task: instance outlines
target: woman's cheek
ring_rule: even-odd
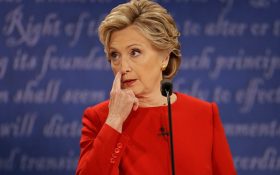
[[[114,65],[111,63],[111,67],[114,74],[115,76],[119,70],[118,66]]]

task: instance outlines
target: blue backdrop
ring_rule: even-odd
[[[48,175],[52,174],[63,175],[74,174],[79,154],[79,142],[82,112],[85,108],[108,98],[108,93],[111,88],[113,75],[103,53],[103,48],[99,42],[97,35],[97,30],[99,22],[110,9],[117,4],[126,1],[98,0],[0,0],[0,175]],[[280,175],[280,169],[280,73],[280,0],[158,0],[160,4],[169,9],[176,20],[181,33],[182,50],[183,58],[181,69],[174,81],[175,89],[209,101],[216,101],[219,105],[221,116],[234,158],[235,165],[240,175]]]

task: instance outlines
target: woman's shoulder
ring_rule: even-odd
[[[209,102],[205,100],[192,96],[190,96],[190,95],[179,92],[176,92],[177,97],[178,101],[178,103],[186,105],[199,106],[210,107],[212,103]]]
[[[108,109],[109,101],[110,100],[106,100],[106,101],[101,102],[95,105],[92,105],[88,107],[84,110],[84,117],[93,118],[93,117],[97,118],[102,121],[106,121],[105,120],[108,114],[109,108]]]
[[[86,108],[86,110],[88,110],[92,111],[92,110],[97,112],[101,112],[108,111],[109,100],[105,100],[107,101],[103,101],[94,105],[92,105]]]
[[[209,102],[205,100],[200,99],[196,97],[191,96],[186,94],[181,93],[177,93],[178,105],[176,105],[176,109],[181,112],[189,114],[189,116],[197,117],[205,119],[205,117],[211,120],[212,120],[213,114],[218,114],[218,108],[215,102]],[[205,121],[207,120],[202,120]]]
[[[214,110],[218,109],[217,105],[215,103],[200,99],[196,97],[181,93],[176,93],[177,95],[177,101],[178,99],[177,106],[176,104],[178,110],[184,110],[184,111],[196,113],[201,114],[201,113],[206,114],[213,114]]]

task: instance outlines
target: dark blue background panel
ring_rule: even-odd
[[[81,125],[81,118],[83,111],[86,107],[107,99],[113,79],[113,75],[105,56],[97,35],[98,24],[112,7],[123,1],[100,0],[0,0],[0,175],[63,175],[74,174],[79,154],[79,141]],[[175,90],[180,91],[210,101],[216,101],[219,106],[221,116],[239,175],[280,175],[280,169],[280,28],[280,0],[158,0],[158,2],[169,10],[174,17],[181,32],[180,40],[182,44],[182,52],[183,58],[180,71],[173,81]]]

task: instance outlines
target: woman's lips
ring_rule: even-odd
[[[129,80],[125,80],[122,82],[125,87],[129,87],[134,85],[133,84],[136,82],[136,79],[127,79]]]

